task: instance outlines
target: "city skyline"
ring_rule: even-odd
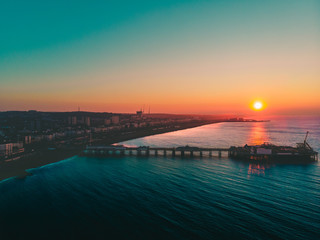
[[[75,111],[80,106],[81,110],[96,112],[134,112],[144,105],[151,106],[151,112],[203,114],[256,114],[250,107],[253,101],[260,100],[268,106],[258,114],[320,114],[319,82],[320,70],[320,5],[318,1],[270,1],[266,2],[248,1],[181,1],[123,1],[95,2],[76,1],[45,3],[41,1],[19,2],[14,1],[3,3],[0,16],[3,36],[0,40],[0,111],[15,110],[66,111]]]

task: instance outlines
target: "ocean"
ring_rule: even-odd
[[[11,178],[0,182],[0,239],[162,239],[320,239],[320,162],[308,164],[256,164],[237,161],[224,156],[184,158],[167,156],[158,156],[142,157],[132,156],[97,158],[75,156],[56,163],[29,170],[33,175],[22,179]],[[270,122],[234,123],[220,123],[132,140],[121,143],[130,146],[194,146],[223,147],[259,144],[267,141],[276,144],[295,146],[296,142],[303,142],[306,132],[310,132],[308,142],[316,151],[320,151],[320,117],[273,117]]]

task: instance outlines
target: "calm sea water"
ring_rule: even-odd
[[[268,165],[244,163],[223,157],[183,159],[159,156],[146,158],[130,157],[90,158],[76,156],[60,162],[29,170],[34,174],[22,180],[10,179],[0,182],[0,239],[161,239],[320,239],[320,163],[306,165]],[[311,132],[309,142],[316,150],[320,151],[320,118],[274,118],[271,122],[261,123],[221,123],[128,141],[123,144],[130,145],[169,146],[179,146],[184,145],[226,147],[233,145],[256,144],[268,141],[277,144],[295,145],[296,142],[302,142],[307,130]]]

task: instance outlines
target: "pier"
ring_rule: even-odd
[[[234,159],[240,159],[258,162],[265,161],[278,161],[283,162],[287,161],[292,162],[313,162],[318,161],[318,152],[314,151],[306,142],[302,144],[298,144],[296,148],[288,146],[277,146],[266,143],[258,146],[249,146],[245,145],[244,147],[216,148],[186,146],[178,147],[152,147],[148,146],[128,147],[122,145],[100,146],[89,146],[82,152],[86,156],[93,156],[97,157],[112,156],[123,156],[127,155],[132,156],[165,156],[178,157],[176,156],[185,157],[211,157],[216,156],[221,158],[223,153],[225,157],[230,157]]]
[[[153,147],[145,146],[135,147],[113,146],[88,146],[84,151],[84,155],[89,156],[98,156],[121,155],[125,155],[148,156],[157,156],[161,155],[164,156],[170,156],[174,157],[179,156],[183,157],[188,156],[192,157],[197,156],[201,157],[206,156],[211,157],[214,155],[222,158],[222,153],[226,153],[229,157],[230,148],[203,148],[186,146],[182,147]]]

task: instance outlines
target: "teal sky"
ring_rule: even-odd
[[[309,113],[320,110],[320,99],[318,95],[320,88],[320,0],[272,0],[266,1],[250,0],[197,1],[193,0],[111,1],[17,1],[13,0],[0,2],[0,110],[23,110],[32,109],[56,111],[73,110],[80,104],[85,110],[100,111],[132,112],[144,104],[152,105],[155,111],[209,113],[245,111],[246,104],[254,98],[261,98],[277,111]],[[305,100],[293,103],[300,96]],[[285,94],[279,89],[286,89]],[[243,90],[241,95],[239,89]]]

